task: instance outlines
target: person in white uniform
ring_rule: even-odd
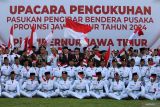
[[[90,96],[94,97],[98,99],[102,98],[107,96],[108,92],[108,88],[106,83],[102,78],[102,73],[100,72],[96,72],[97,79],[91,81],[90,88]]]
[[[112,82],[109,90],[108,97],[115,99],[120,100],[124,98],[127,98],[128,96],[128,94],[127,94],[124,82],[120,80],[120,76],[119,73],[115,73],[114,77],[114,81]]]
[[[87,79],[86,81],[84,77],[84,72],[80,71],[78,72],[79,78],[80,79],[75,80],[73,84],[70,89],[70,95],[76,98],[81,99],[86,98],[84,97],[89,97],[90,96],[89,91],[89,87]]]
[[[144,97],[147,99],[152,100],[156,100],[157,99],[158,87],[157,78],[156,80],[157,76],[156,74],[151,74],[150,79],[150,81],[146,84],[145,85],[145,92]]]
[[[36,95],[37,91],[37,89],[39,85],[38,81],[35,79],[35,73],[30,73],[30,77],[27,81],[23,83],[22,88],[20,92],[23,96],[30,98],[31,98]]]
[[[75,80],[76,68],[74,65],[74,59],[70,59],[72,60],[69,60],[69,66],[64,69],[67,71],[69,79],[70,80],[73,82]]]
[[[68,75],[66,71],[62,71],[62,75],[61,80],[58,81],[58,85],[59,95],[62,97],[69,97],[70,96],[69,89],[70,89],[72,84],[71,83],[73,82],[68,79]]]
[[[127,91],[128,95],[134,99],[140,99],[138,98],[143,96],[145,91],[144,86],[143,86],[141,81],[138,80],[139,77],[138,76],[137,72],[136,72],[132,74],[132,78],[133,78],[129,83],[127,87]]]
[[[41,97],[46,98],[57,97],[58,95],[58,89],[57,91],[58,87],[58,86],[55,80],[53,80],[53,78],[51,76],[50,72],[45,72],[45,80],[41,82],[38,88],[37,95]]]
[[[15,73],[13,70],[10,74],[10,79],[7,81],[6,81],[4,90],[2,92],[2,96],[9,98],[13,98],[21,96],[20,95],[20,89],[18,81],[15,80]]]
[[[124,58],[122,58],[121,61],[122,65],[119,69],[120,73],[120,76],[122,80],[125,84],[125,86],[127,86],[129,81],[129,77],[130,71],[129,67],[127,67],[127,60]]]
[[[5,57],[4,60],[4,64],[1,68],[1,82],[4,83],[8,80],[10,79],[10,74],[12,70],[12,69],[9,64],[9,61],[7,57]]]
[[[15,57],[14,60],[14,64],[12,64],[12,68],[14,72],[15,70],[16,77],[14,78],[18,81],[22,81],[21,78],[22,80],[22,76],[23,76],[21,71],[22,67],[19,62],[19,58],[17,57]]]

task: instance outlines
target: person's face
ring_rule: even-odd
[[[19,64],[19,59],[15,59],[15,63],[18,64]]]
[[[5,59],[4,62],[7,66],[9,63],[8,59]]]
[[[64,49],[63,52],[64,54],[68,54],[69,50],[68,52],[68,49]]]
[[[67,80],[67,74],[62,74],[62,78],[63,80]]]
[[[32,63],[32,66],[35,67],[36,67],[36,63]]]
[[[152,78],[151,77],[151,82],[155,82],[156,81],[156,77]]]
[[[15,74],[11,74],[11,80],[14,80],[15,76]]]
[[[42,62],[42,66],[45,67],[46,66],[46,62]]]
[[[149,65],[153,64],[153,61],[151,60],[149,61],[148,62]]]
[[[138,52],[134,52],[134,56],[137,56],[138,54]]]
[[[135,65],[135,61],[131,61],[130,65],[131,63],[131,66],[133,66]]]
[[[14,53],[17,53],[17,49],[14,49]]]
[[[9,49],[6,49],[5,52],[7,54],[9,54]]]
[[[50,74],[47,74],[46,77],[47,80],[51,79],[50,78]]]
[[[93,66],[94,62],[93,64],[93,61],[91,61],[87,64],[89,64],[89,66]]]
[[[40,51],[41,54],[45,54],[46,53],[46,49],[45,48],[41,48]]]
[[[103,61],[101,61],[100,64],[103,68],[105,66],[105,62]]]
[[[28,66],[28,61],[25,61],[24,64],[24,66]]]
[[[126,65],[126,61],[122,61],[122,63],[121,61],[122,65]]]
[[[116,81],[119,81],[119,75],[115,75],[114,78]]]
[[[113,61],[112,64],[113,67],[116,67],[117,66],[117,62],[115,61]]]
[[[78,74],[81,78],[82,80],[84,78],[84,74]]]
[[[101,74],[96,76],[99,77],[96,79],[101,80],[102,76]]]
[[[156,50],[154,50],[154,55],[157,55],[158,53],[158,51]]]
[[[137,81],[138,79],[138,75],[134,75],[133,78],[134,81]]]
[[[114,52],[114,56],[118,56],[118,52]]]
[[[145,63],[145,61],[141,61],[140,64],[141,65],[143,66]]]
[[[69,61],[69,65],[72,66],[74,66],[74,61]]]
[[[42,67],[41,63],[38,63],[38,68],[41,68]]]
[[[31,75],[30,77],[32,81],[33,80],[35,79],[35,75]]]
[[[75,51],[75,55],[79,55],[80,51],[76,49]]]
[[[51,48],[51,52],[56,54],[57,52],[55,48]]]

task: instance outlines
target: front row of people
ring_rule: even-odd
[[[74,97],[80,99],[92,97],[98,99],[107,97],[119,100],[130,97],[134,99],[144,98],[152,100],[155,100],[160,98],[160,83],[156,83],[156,74],[151,74],[150,81],[146,84],[145,85],[140,81],[138,79],[138,74],[133,72],[132,79],[126,87],[124,83],[124,82],[120,80],[120,76],[118,72],[117,71],[114,75],[114,80],[109,84],[107,80],[103,79],[102,76],[101,72],[96,72],[96,74],[91,81],[86,79],[84,74],[83,71],[78,72],[77,78],[73,83],[68,79],[68,75],[66,71],[63,71],[61,80],[57,81],[53,80],[55,78],[50,76],[50,72],[45,72],[45,76],[44,81],[39,84],[39,83],[35,78],[35,73],[30,73],[30,78],[24,82],[22,86],[20,87],[18,82],[15,79],[15,72],[11,72],[10,76],[10,80],[6,81],[6,83],[5,84],[1,84],[0,91],[0,96],[2,97],[13,98],[21,96],[32,98],[32,97],[37,96],[45,98],[58,97]]]

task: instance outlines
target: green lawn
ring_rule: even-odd
[[[39,98],[31,98],[33,99],[25,98],[16,98],[12,99],[4,98],[0,98],[0,107],[160,107],[160,100],[155,101],[143,100],[123,100],[119,101],[110,99],[82,99],[82,100],[70,98],[53,98],[49,99]]]

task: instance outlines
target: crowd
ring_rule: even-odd
[[[55,47],[50,47],[51,53],[52,54],[48,54],[45,46],[40,46],[38,50],[33,46],[32,49],[33,52],[29,55],[27,49],[23,51],[19,51],[18,48],[14,48],[12,51],[7,47],[4,49],[0,48],[0,96],[9,98],[22,97],[30,97],[28,98],[37,97],[49,98],[54,97],[74,97],[79,99],[88,98],[110,98],[119,100],[124,99],[139,99],[141,98],[153,100],[160,99],[160,50],[158,49],[151,50],[148,48],[133,49],[133,46],[125,50],[125,54],[121,55],[119,54],[119,50],[113,50],[107,63],[104,56],[105,56],[106,51],[100,51],[98,46],[94,46],[90,51],[88,48],[84,48],[81,50],[77,47],[73,50],[69,49],[66,46],[62,48],[62,53],[59,53]],[[95,58],[95,54],[100,52],[100,59]]]

